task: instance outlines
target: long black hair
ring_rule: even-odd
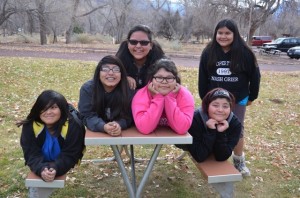
[[[213,38],[211,42],[209,43],[205,49],[206,50],[208,51],[208,69],[213,68],[215,65],[217,61],[217,54],[221,52],[222,48],[216,40],[217,31],[221,28],[225,27],[229,29],[233,34],[233,41],[230,47],[231,58],[230,69],[232,72],[237,73],[246,70],[246,64],[250,61],[247,61],[249,56],[253,58],[255,65],[258,66],[256,58],[254,54],[240,35],[238,28],[236,24],[233,20],[229,19],[224,19],[219,22],[215,28]]]
[[[103,57],[96,67],[93,79],[93,101],[92,99],[93,108],[101,118],[105,118],[106,117],[105,112],[107,105],[105,102],[105,90],[103,85],[99,78],[100,71],[102,66],[106,64],[112,64],[116,65],[120,67],[121,75],[121,79],[120,81],[112,92],[111,94],[113,94],[112,101],[110,101],[110,103],[114,109],[115,114],[111,119],[115,120],[113,119],[125,118],[129,116],[128,109],[130,109],[130,103],[128,90],[129,90],[128,84],[126,76],[127,76],[124,66],[121,61],[118,57],[112,55],[108,55],[108,56]]]
[[[159,43],[154,40],[153,39],[153,33],[148,26],[144,25],[138,25],[136,26],[135,26],[128,32],[127,39],[122,42],[116,54],[117,58],[118,56],[122,62],[126,67],[126,68],[133,67],[134,65],[134,59],[128,48],[128,41],[133,33],[136,32],[140,31],[145,33],[146,34],[147,34],[149,40],[152,44],[152,48],[149,52],[146,59],[145,66],[148,67],[153,64],[159,59],[160,59],[165,56],[165,54],[161,47]]]
[[[26,124],[35,121],[40,123],[45,124],[41,119],[40,117],[41,113],[42,113],[49,109],[52,105],[56,104],[60,110],[61,114],[60,118],[53,128],[58,130],[56,130],[56,132],[60,132],[62,127],[67,120],[69,116],[68,104],[66,98],[61,94],[53,90],[44,90],[38,97],[36,101],[30,111],[29,115],[25,119],[21,121],[16,124],[18,127],[24,124]]]

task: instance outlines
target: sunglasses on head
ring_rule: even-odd
[[[142,41],[134,40],[128,40],[128,42],[132,45],[137,45],[139,42],[141,46],[147,46],[150,42],[151,41],[145,40],[140,40]]]
[[[218,90],[213,93],[213,97],[218,97],[223,96],[229,98],[230,98],[229,92],[225,90]]]

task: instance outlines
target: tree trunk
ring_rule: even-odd
[[[33,16],[31,12],[32,11],[27,11],[28,22],[29,24],[28,30],[31,36],[33,35],[34,29],[34,21]]]
[[[3,6],[1,10],[0,11],[0,26],[12,15],[16,13],[17,11],[14,7],[10,7],[8,6],[9,4],[9,0],[3,0],[5,1],[1,2],[2,6]]]
[[[116,40],[115,43],[117,44],[121,43],[124,32],[124,27],[126,20],[126,14],[124,13],[122,13],[117,24]]]
[[[192,32],[193,28],[192,30],[193,18],[193,16],[191,16],[187,18],[185,22],[187,22],[183,25],[185,26],[184,31],[184,36],[183,40],[184,42],[188,42],[188,41],[191,37]],[[199,37],[196,39],[199,40]]]
[[[57,35],[55,30],[53,30],[53,44],[58,42]]]
[[[71,43],[71,39],[73,32],[74,25],[76,18],[76,13],[79,5],[79,1],[81,0],[75,0],[73,10],[72,16],[69,28],[68,29],[66,32],[66,44],[67,44]]]
[[[38,16],[40,28],[40,41],[41,45],[43,45],[47,44],[47,34],[46,36],[47,30],[45,14],[45,2],[42,0],[43,1],[36,0],[36,4],[38,9]]]

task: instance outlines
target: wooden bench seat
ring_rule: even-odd
[[[197,163],[199,162],[195,161],[189,153],[185,151],[176,159],[181,160],[188,153],[190,157],[197,168],[201,173],[203,177],[207,180],[208,184],[212,185],[219,194],[221,198],[232,198],[234,195],[234,188],[233,183],[238,181],[242,181],[242,176],[240,172],[228,161],[216,161],[214,157],[215,156],[211,156],[203,162]]]
[[[228,161],[216,161],[213,156],[212,156],[203,162],[199,163],[198,163],[194,160],[193,160],[198,169],[200,170],[203,176],[207,179],[208,183],[216,183],[242,181],[242,176],[240,172]]]
[[[31,194],[35,194],[36,195],[32,197],[41,197],[39,198],[49,197],[55,189],[64,187],[66,178],[66,174],[55,178],[56,179],[52,182],[46,182],[44,181],[38,176],[34,173],[32,172],[30,172],[27,177],[25,181],[25,186],[29,188],[29,192],[30,191],[34,190],[36,192],[31,192]]]

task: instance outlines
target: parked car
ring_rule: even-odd
[[[293,59],[293,58],[298,59],[300,58],[300,46],[295,46],[297,47],[293,47],[288,50],[287,53],[288,56]]]
[[[274,50],[278,50],[282,52],[287,52],[288,50],[289,49],[296,46],[300,46],[300,38],[286,37],[288,38],[279,38],[274,41],[275,42],[265,43],[263,44],[262,49],[267,52]]]
[[[251,45],[254,46],[261,46],[265,43],[272,42],[272,37],[270,36],[253,36],[251,41]]]

